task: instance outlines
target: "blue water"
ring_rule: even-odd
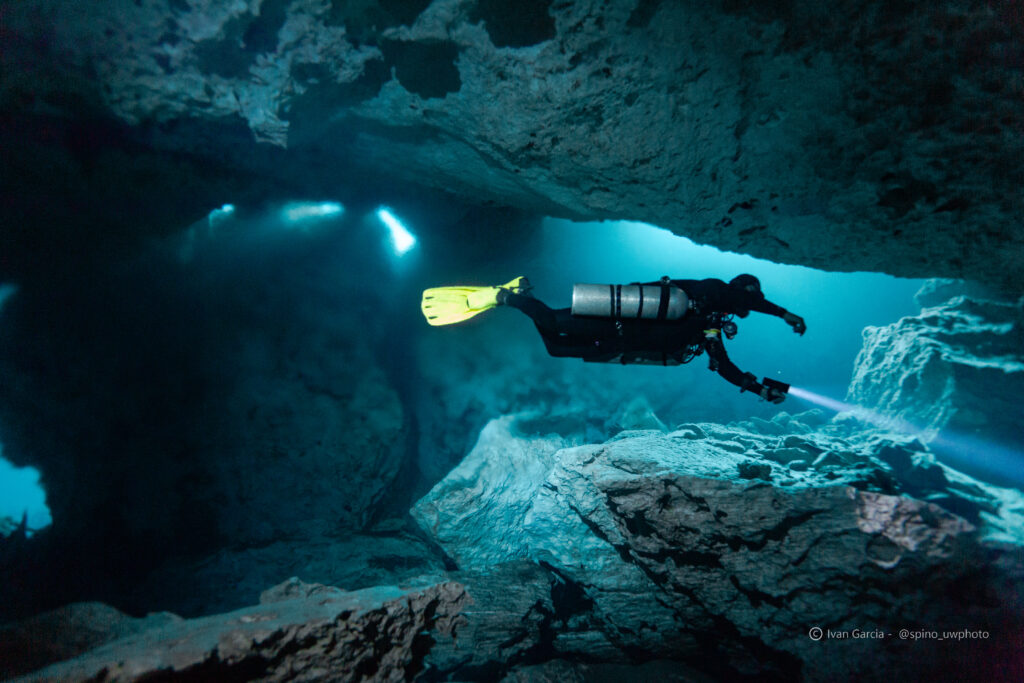
[[[40,472],[32,467],[17,468],[0,456],[0,519],[7,518],[15,523],[20,523],[24,514],[27,514],[27,525],[30,532],[39,530],[50,525],[52,521],[49,509],[46,504],[46,495],[40,484]]]

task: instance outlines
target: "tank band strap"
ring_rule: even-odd
[[[669,292],[669,285],[665,284],[661,284],[661,296],[658,311],[657,320],[666,320],[668,310],[670,297]]]

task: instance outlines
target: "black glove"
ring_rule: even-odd
[[[761,398],[775,404],[780,404],[786,399],[786,394],[778,389],[771,387],[763,386],[759,394]]]
[[[786,323],[790,325],[795,333],[802,335],[806,332],[806,325],[803,318],[790,312],[786,312],[783,318]]]
[[[757,380],[757,376],[752,373],[748,372],[744,373],[742,383],[740,389],[740,393],[747,391],[751,391],[755,393],[759,393],[763,390]]]

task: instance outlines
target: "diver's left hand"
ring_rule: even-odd
[[[783,317],[784,321],[792,327],[794,332],[802,336],[806,331],[806,325],[803,318],[788,311]]]

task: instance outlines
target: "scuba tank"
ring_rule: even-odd
[[[603,363],[610,363],[626,365],[645,365],[676,366],[688,363],[703,352],[701,345],[692,345],[686,348],[673,352],[637,350],[611,354],[600,357],[584,358],[584,362]]]
[[[684,316],[689,306],[689,298],[682,289],[663,281],[660,285],[619,285],[575,284],[573,290],[571,313],[575,316],[600,317],[616,319],[676,320]]]

